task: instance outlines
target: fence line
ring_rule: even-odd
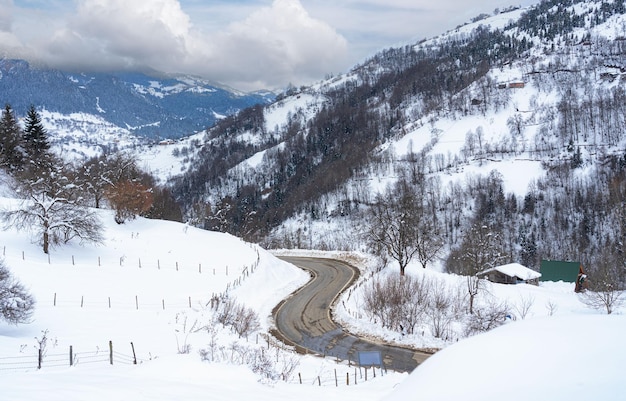
[[[360,384],[384,376],[386,373],[385,369],[380,367],[353,367],[351,368],[346,366],[344,369],[336,368],[332,371],[327,371],[314,375],[305,376],[300,373],[290,375],[287,379],[283,378],[282,380],[291,384],[296,384],[318,386],[351,386]]]
[[[194,271],[200,274],[210,274],[215,275],[222,274],[226,276],[232,275],[233,273],[241,275],[252,273],[258,267],[260,260],[259,249],[253,244],[249,244],[256,252],[256,260],[249,265],[244,265],[238,269],[228,265],[221,267],[217,267],[209,263],[198,262],[197,264],[182,264],[177,261],[165,263],[158,259],[148,260],[139,258],[135,261],[129,261],[126,256],[121,256],[114,262],[104,262],[99,255],[96,259],[86,262],[78,261],[74,255],[67,256],[65,261],[59,262],[48,254],[44,254],[43,259],[41,253],[31,259],[26,255],[25,251],[21,251],[18,255],[10,255],[15,259],[26,261],[35,261],[52,265],[56,264],[70,264],[79,267],[136,267],[140,269],[145,269],[179,271]],[[6,258],[7,254],[6,246],[2,247],[2,256]]]
[[[146,362],[146,359],[138,359],[134,351],[134,344],[131,342],[132,355],[127,354],[114,350],[112,341],[109,340],[108,351],[103,351],[98,348],[96,351],[92,351],[74,352],[73,346],[69,346],[69,353],[60,353],[50,354],[39,349],[34,353],[29,355],[17,356],[0,357],[0,372],[15,371],[19,371],[26,372],[41,369],[77,366],[84,364],[105,364],[113,365],[117,364],[130,365]]]
[[[182,309],[206,306],[210,302],[203,299],[194,299],[190,296],[185,298],[179,297],[176,301],[172,301],[165,298],[148,297],[144,298],[137,296],[124,298],[121,302],[122,298],[104,297],[98,297],[76,296],[71,298],[71,300],[65,299],[58,293],[54,293],[52,297],[52,307],[68,307],[93,308],[106,309],[132,309],[136,310],[145,309],[158,309],[162,310],[173,309]]]
[[[251,244],[257,255],[256,260],[249,265],[243,265],[240,269],[240,271],[234,280],[226,284],[225,293],[240,286],[250,274],[254,273],[260,262],[260,254],[258,249],[255,245]],[[138,258],[137,268],[144,270],[152,269],[163,270],[168,270],[163,266],[158,258],[156,264],[147,264]],[[204,268],[202,263],[198,263],[198,267],[193,269],[200,274],[207,274],[218,275],[218,268],[214,267]],[[87,263],[80,265],[77,264],[74,255],[71,255],[71,262],[73,266],[82,267],[95,267]],[[225,276],[233,275],[233,269],[226,265],[223,269]],[[102,266],[101,259],[98,255],[96,267],[102,267],[107,268],[107,266]],[[175,261],[175,271],[181,271],[184,269]],[[124,267],[125,256],[120,257],[120,267]],[[21,257],[22,261],[26,261],[25,251],[21,251]],[[6,246],[3,246],[2,251],[3,257],[6,257]],[[47,254],[47,263],[52,265],[50,255],[51,254]],[[185,268],[185,271],[190,271],[190,269]],[[40,263],[46,263],[41,261],[39,260]]]

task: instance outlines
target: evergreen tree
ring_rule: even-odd
[[[0,166],[10,171],[19,170],[23,165],[23,150],[20,145],[20,141],[22,133],[10,104],[7,103],[0,119]]]
[[[41,121],[41,117],[32,104],[27,113],[24,124],[23,141],[27,160],[29,164],[29,169],[36,171],[49,170],[52,159],[50,153],[50,144],[47,137],[47,133]]]

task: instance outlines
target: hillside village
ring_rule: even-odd
[[[626,207],[626,157],[624,91],[626,9],[623,2],[591,1],[545,1],[527,9],[513,7],[481,16],[438,37],[383,51],[346,73],[307,87],[291,88],[270,105],[257,105],[220,119],[214,126],[185,138],[144,145],[124,134],[110,148],[91,138],[83,142],[69,141],[77,125],[62,123],[67,117],[32,107],[25,118],[7,104],[2,117],[2,151],[2,214],[5,225],[0,238],[9,283],[19,282],[34,301],[23,318],[0,322],[0,384],[10,399],[207,399],[318,399],[322,397],[381,400],[404,398],[419,392],[426,399],[588,399],[592,397],[620,400],[626,390],[618,373],[626,352],[617,335],[624,330]],[[331,315],[348,331],[379,341],[436,352],[410,375],[381,370],[375,379],[349,362],[322,356],[300,355],[271,336],[273,307],[309,280],[307,273],[276,258],[287,255],[338,258],[359,267],[359,281],[339,297]],[[50,204],[63,206],[47,215],[33,210]],[[224,320],[224,305],[231,305],[239,318]],[[113,364],[112,344],[125,344]],[[4,305],[7,311],[29,298],[25,296]],[[29,143],[27,132],[47,136]],[[573,381],[567,372],[574,370],[586,373]],[[39,223],[50,217],[59,224],[50,226]],[[526,376],[530,386],[509,378]]]

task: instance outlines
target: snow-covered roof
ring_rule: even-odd
[[[541,277],[541,273],[537,272],[526,267],[518,263],[512,263],[503,265],[488,269],[477,274],[481,275],[486,274],[492,271],[497,271],[510,277],[517,277],[523,280],[529,280],[536,279]]]

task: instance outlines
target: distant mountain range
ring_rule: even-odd
[[[23,115],[31,103],[40,109],[65,115],[74,114],[97,116],[108,123],[128,131],[137,136],[149,138],[179,138],[212,126],[221,117],[231,115],[247,107],[271,102],[275,95],[269,92],[243,93],[191,76],[135,72],[71,72],[32,65],[25,60],[0,59],[0,101],[3,105],[9,102],[18,115]]]

